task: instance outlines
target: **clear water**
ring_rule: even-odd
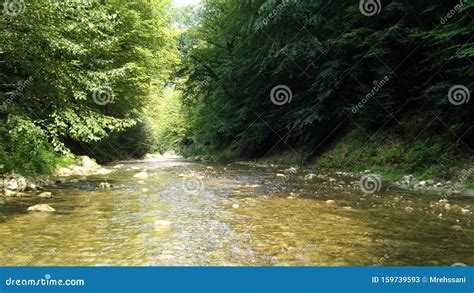
[[[139,161],[127,162],[112,175],[88,178],[85,182],[60,184],[52,190],[55,199],[40,199],[33,196],[3,199],[4,204],[0,204],[0,265],[21,266],[62,265],[171,266],[246,265],[268,266],[375,265],[451,265],[455,263],[474,264],[474,240],[473,217],[454,210],[447,211],[435,205],[440,198],[435,195],[410,194],[399,191],[386,191],[377,195],[364,195],[351,179],[332,176],[338,180],[332,185],[326,180],[304,181],[305,169],[287,178],[275,176],[284,171],[280,168],[238,164],[210,166],[178,159],[163,159],[152,161]],[[27,213],[28,206],[45,202],[56,209],[55,213]],[[459,196],[450,200],[451,205],[470,208],[473,198]],[[146,169],[151,176],[141,182],[132,175]],[[105,180],[114,185],[114,189],[101,191],[95,188]],[[168,225],[160,225],[158,220],[169,221]],[[335,200],[329,205],[326,200]]]

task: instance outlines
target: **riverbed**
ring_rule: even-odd
[[[116,171],[109,175],[88,177],[85,181],[72,177],[47,190],[54,194],[54,199],[41,199],[33,195],[19,198],[4,198],[0,208],[0,265],[25,266],[75,265],[96,266],[336,266],[359,265],[377,266],[410,265],[474,265],[474,243],[473,214],[462,214],[456,209],[440,205],[439,195],[414,193],[391,188],[372,194],[362,192],[355,179],[329,174],[310,180],[303,180],[310,170],[301,169],[288,173],[283,167],[248,164],[211,164],[194,162],[176,157],[122,162],[116,166],[108,166]],[[471,208],[473,197],[458,195],[449,199],[451,207]],[[52,213],[28,212],[26,208],[36,204],[49,204],[57,211]],[[102,181],[113,185],[112,189],[97,189]],[[132,177],[139,172],[147,172],[148,178]]]

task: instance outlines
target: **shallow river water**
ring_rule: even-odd
[[[0,265],[65,265],[194,266],[221,265],[225,266],[342,265],[448,265],[459,264],[474,265],[474,231],[472,214],[463,214],[455,209],[447,210],[437,205],[440,197],[436,195],[411,194],[401,191],[391,190],[376,194],[364,194],[352,179],[331,176],[336,182],[323,178],[306,181],[302,179],[309,171],[302,169],[285,177],[277,176],[284,168],[244,164],[210,165],[174,158],[142,161],[123,162],[116,172],[107,176],[88,177],[88,181],[63,183],[52,189],[54,199],[39,199],[33,196],[1,200],[0,209]],[[53,213],[33,213],[27,211],[28,206],[45,202],[57,210]],[[451,205],[471,209],[473,198],[458,196],[449,200]],[[96,186],[105,181],[114,185],[114,189],[98,190]],[[140,180],[132,176],[140,171],[148,171],[149,178]]]

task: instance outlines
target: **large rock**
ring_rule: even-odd
[[[68,176],[72,174],[72,170],[68,168],[62,167],[63,168],[59,168],[56,172],[56,175],[61,176]]]
[[[80,163],[82,167],[89,169],[95,169],[100,168],[100,165],[99,165],[89,157],[87,156],[79,156],[78,158]]]
[[[53,212],[56,210],[50,206],[46,204],[37,204],[39,205],[35,205],[28,208],[28,211],[39,212]]]
[[[8,190],[17,192],[21,192],[25,190],[27,186],[27,181],[25,177],[19,175],[11,174],[13,175],[8,175],[3,181],[3,188],[6,192]]]
[[[72,169],[74,173],[74,174],[79,175],[84,175],[88,173],[88,168],[87,168],[83,166],[74,166]]]

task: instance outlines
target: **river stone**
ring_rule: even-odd
[[[112,185],[106,182],[101,182],[98,187],[100,189],[109,189],[113,187]]]
[[[89,170],[85,167],[81,166],[73,166],[73,168],[72,169],[75,174],[82,175],[87,173],[88,171]]]
[[[138,173],[133,176],[134,178],[145,179],[149,177],[148,173],[146,172],[140,172]]]
[[[238,209],[240,206],[237,204],[233,204],[232,207],[234,209]]]
[[[5,196],[10,197],[14,197],[18,195],[18,192],[10,190],[5,190]]]
[[[331,205],[336,203],[335,202],[334,200],[327,200],[326,203],[327,204]]]
[[[27,181],[25,177],[18,175],[13,174],[8,176],[3,180],[3,187],[5,191],[8,190],[14,191],[21,192],[25,190],[27,186]]]
[[[43,192],[39,194],[38,197],[43,198],[53,198],[52,193],[50,192]]]
[[[62,167],[63,168],[59,168],[56,172],[56,175],[61,176],[67,176],[71,175],[72,171],[72,170],[68,168]]]
[[[39,205],[35,205],[28,208],[28,211],[41,212],[53,212],[56,210],[50,206],[46,204],[37,204]]]

